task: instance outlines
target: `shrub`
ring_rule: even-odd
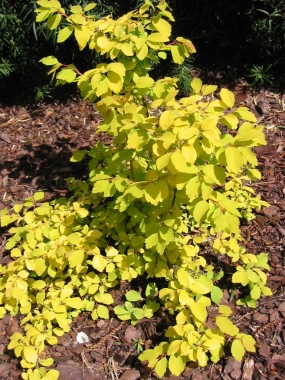
[[[71,198],[61,198],[50,203],[38,203],[44,193],[37,193],[21,205],[15,205],[12,214],[2,210],[1,227],[16,223],[9,231],[11,235],[6,244],[13,260],[0,270],[1,317],[8,311],[11,315],[26,314],[22,322],[25,334],[12,334],[9,346],[21,360],[22,367],[29,370],[22,375],[24,379],[56,379],[58,375],[54,370],[47,371],[43,368],[54,363],[51,358],[43,360],[40,355],[46,343],[55,344],[58,337],[69,331],[71,320],[83,310],[90,311],[92,319],[107,318],[114,312],[123,320],[130,320],[134,324],[143,318],[150,317],[162,306],[177,320],[166,332],[164,341],[152,349],[145,350],[139,357],[161,377],[168,370],[178,376],[188,362],[196,362],[203,367],[210,361],[216,362],[223,356],[224,346],[230,343],[232,355],[240,361],[246,351],[255,352],[255,340],[249,335],[241,333],[230,319],[232,309],[221,304],[222,290],[218,285],[223,273],[206,260],[200,245],[211,244],[214,254],[224,256],[233,267],[232,283],[248,288],[248,294],[236,304],[254,307],[261,296],[272,294],[266,284],[267,254],[249,254],[241,244],[240,219],[252,219],[254,210],[266,205],[247,183],[260,177],[252,147],[266,144],[261,126],[256,124],[255,116],[245,107],[235,107],[234,95],[226,89],[221,90],[219,100],[213,96],[217,86],[205,85],[197,78],[191,82],[192,96],[177,99],[177,78],[167,77],[154,81],[149,74],[153,63],[158,63],[169,51],[175,63],[181,64],[196,50],[190,40],[179,37],[170,42],[172,14],[163,0],[154,8],[148,0],[136,11],[129,12],[115,21],[109,16],[96,21],[88,13],[96,6],[92,2],[83,9],[76,4],[68,15],[57,0],[38,0],[37,21],[45,20],[52,29],[57,28],[63,18],[69,24],[58,32],[57,41],[61,43],[74,33],[81,51],[87,46],[105,57],[106,61],[83,73],[73,65],[62,64],[52,55],[41,60],[50,70],[58,85],[76,82],[84,99],[97,100],[96,105],[104,120],[97,130],[109,134],[114,139],[110,147],[99,142],[90,150],[75,151],[71,160],[76,163],[88,155],[90,176],[86,181],[69,180],[69,187],[73,194]],[[112,307],[114,300],[108,291],[122,281],[131,281],[139,276],[146,276],[150,281],[144,292],[144,296],[133,290],[127,293],[124,306]],[[207,307],[215,305],[215,316],[208,314]],[[134,308],[132,302],[141,302]]]

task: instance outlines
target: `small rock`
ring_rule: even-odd
[[[132,325],[129,325],[126,330],[125,333],[125,338],[130,342],[137,339],[141,338],[141,331],[137,329]]]
[[[230,373],[231,378],[235,380],[239,380],[241,378],[242,374],[241,370],[236,370]]]
[[[120,378],[120,380],[135,380],[140,379],[140,375],[139,371],[138,371],[135,369],[129,369],[125,370]]]
[[[0,139],[10,144],[12,143],[8,134],[4,132],[3,132],[1,133],[0,134]]]
[[[261,115],[266,114],[269,112],[270,108],[270,107],[269,103],[266,98],[263,98],[265,99],[259,101],[256,106],[257,111],[261,114]]]
[[[268,314],[265,314],[257,313],[253,315],[253,320],[254,322],[263,323],[268,323],[269,319]]]
[[[226,375],[231,374],[231,377],[233,372],[242,372],[240,371],[241,367],[241,362],[238,362],[235,358],[231,357],[230,356],[227,360],[226,367],[225,365],[224,372]],[[235,377],[234,379],[236,379]]]
[[[285,312],[285,302],[284,302],[280,303],[280,305],[278,307],[278,311],[283,312]]]

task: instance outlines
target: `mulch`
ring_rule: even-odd
[[[245,81],[241,80],[228,86],[236,95],[237,103],[248,106],[256,115],[260,123],[264,125],[268,146],[256,148],[262,179],[250,185],[272,206],[259,212],[255,219],[242,227],[242,231],[248,251],[255,253],[266,252],[269,256],[270,272],[268,278],[268,284],[273,292],[273,296],[260,299],[256,309],[234,306],[239,296],[238,291],[225,290],[223,299],[234,311],[234,321],[242,332],[252,334],[257,341],[257,354],[247,354],[242,364],[233,359],[227,351],[221,362],[202,368],[190,365],[180,377],[170,375],[170,379],[216,380],[244,380],[285,379],[285,264],[284,260],[285,230],[285,96],[267,91],[254,92]],[[93,135],[101,119],[93,104],[74,97],[63,103],[58,102],[21,107],[16,105],[12,107],[0,106],[0,210],[6,207],[10,208],[37,191],[44,190],[46,200],[68,195],[65,179],[69,177],[88,178],[87,162],[71,163],[70,158],[74,150],[92,147],[98,139],[110,145],[111,139],[105,134],[97,136]],[[137,360],[138,354],[134,345],[137,339],[142,339],[144,347],[150,347],[154,342],[158,342],[169,322],[163,313],[159,313],[152,319],[148,321],[143,320],[135,326],[120,321],[114,318],[109,321],[93,321],[87,313],[83,313],[73,321],[70,332],[60,338],[57,345],[46,348],[42,355],[54,358],[55,363],[53,367],[60,371],[60,379],[68,380],[119,379],[125,380],[152,379],[158,378]],[[12,317],[7,315],[0,322],[0,379],[20,380],[22,371],[12,351],[7,350],[9,338],[15,331],[21,331],[20,316]],[[5,244],[8,234],[3,228],[0,232],[0,263],[4,265],[8,261],[5,252]],[[120,303],[120,295],[130,285],[122,283],[123,289],[112,290],[115,301]],[[78,332],[83,332],[88,336],[89,344],[81,344],[76,341]]]

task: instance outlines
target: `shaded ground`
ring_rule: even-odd
[[[251,108],[258,118],[259,122],[265,125],[268,145],[256,149],[263,179],[251,185],[271,206],[258,214],[255,220],[242,228],[248,250],[255,253],[265,252],[269,254],[270,273],[268,283],[274,293],[273,297],[261,299],[256,310],[233,306],[239,296],[239,292],[224,291],[224,303],[232,306],[235,322],[242,332],[251,333],[257,341],[257,353],[246,357],[243,363],[236,362],[229,354],[217,365],[211,365],[205,368],[188,367],[181,377],[170,376],[172,380],[184,379],[203,380],[209,379],[244,380],[285,379],[285,263],[284,258],[285,236],[285,135],[285,96],[268,92],[254,93],[243,80],[228,86],[235,93],[238,104],[243,104]],[[39,190],[45,190],[47,200],[67,194],[65,179],[70,176],[81,177],[89,175],[84,161],[78,164],[70,163],[69,160],[74,149],[91,147],[98,138],[93,135],[101,119],[93,104],[73,98],[64,104],[44,104],[34,108],[0,107],[0,208],[9,207]],[[56,367],[60,373],[60,379],[68,380],[115,379],[130,380],[155,378],[152,373],[140,364],[134,344],[137,339],[142,339],[145,347],[151,347],[152,343],[158,341],[169,322],[162,312],[150,320],[141,322],[135,327],[114,319],[107,321],[92,321],[86,312],[72,322],[71,332],[61,337],[57,345],[50,347],[43,354],[54,358]],[[0,323],[0,378],[12,380],[20,379],[21,370],[12,352],[7,350],[9,336],[20,329],[19,318],[6,316]],[[0,263],[5,264],[5,249],[6,231],[0,231]],[[84,332],[88,335],[90,344],[77,344],[76,339],[77,332]],[[112,290],[115,301],[119,302],[121,293],[129,288],[124,282],[119,290]],[[100,139],[108,143],[108,137],[101,134]]]

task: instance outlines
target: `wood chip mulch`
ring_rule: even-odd
[[[242,364],[233,359],[228,351],[220,363],[202,368],[189,366],[181,376],[171,376],[170,379],[217,380],[285,380],[285,181],[285,96],[267,91],[256,93],[242,80],[228,87],[234,91],[238,103],[249,107],[265,127],[268,145],[256,149],[262,180],[251,185],[271,206],[258,214],[255,220],[242,227],[242,231],[248,251],[255,253],[266,252],[269,256],[270,271],[267,283],[273,291],[273,296],[261,299],[256,309],[236,307],[234,304],[239,295],[237,291],[232,295],[230,290],[224,291],[224,301],[230,305],[234,311],[234,320],[242,332],[249,333],[257,340],[257,354],[247,354]],[[68,177],[87,178],[88,172],[85,161],[76,164],[69,161],[74,150],[92,147],[98,138],[109,144],[110,140],[107,135],[93,136],[101,119],[93,104],[74,98],[65,103],[43,104],[33,107],[5,107],[0,105],[0,209],[11,207],[37,191],[45,191],[45,200],[67,195],[65,180]],[[134,327],[127,322],[123,323],[115,319],[108,321],[92,321],[86,312],[73,320],[70,333],[60,338],[58,344],[47,348],[45,355],[54,357],[55,362],[54,366],[60,373],[60,380],[91,380],[96,379],[117,380],[156,379],[155,375],[142,365],[137,358],[138,354],[133,347],[135,340],[141,338],[146,346],[151,346],[152,342],[158,341],[167,326],[167,321],[163,315],[159,314],[149,321],[142,321]],[[5,316],[0,322],[0,379],[20,380],[22,371],[12,351],[7,350],[9,338],[15,331],[20,331],[18,317]],[[8,233],[3,229],[0,233],[0,263],[5,264],[5,241]],[[89,336],[90,345],[78,344],[76,338],[77,332],[84,332]],[[119,302],[122,289],[112,290],[115,301]]]

